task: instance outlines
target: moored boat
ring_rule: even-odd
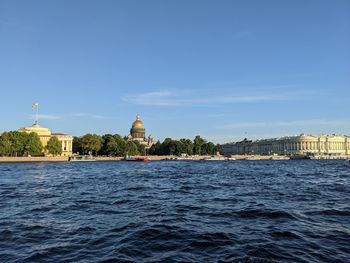
[[[68,157],[68,161],[73,162],[85,162],[96,161],[96,160],[93,156],[89,155],[72,155]]]
[[[310,156],[306,155],[302,155],[296,154],[297,155],[292,155],[290,156],[290,160],[301,160],[310,159]]]
[[[288,156],[281,156],[278,155],[270,157],[270,160],[290,160],[290,157]]]
[[[228,160],[223,156],[212,156],[208,158],[204,158],[203,160],[208,161],[221,161]]]
[[[141,157],[135,156],[137,157],[131,156],[126,156],[121,160],[126,161],[141,162],[148,162],[150,161],[148,157]]]

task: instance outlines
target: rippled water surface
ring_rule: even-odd
[[[343,161],[306,161],[297,161],[167,162],[134,163],[114,162],[0,164],[0,262],[6,262],[296,262],[350,262],[350,166]]]

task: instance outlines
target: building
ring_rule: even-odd
[[[132,124],[132,126],[130,130],[130,134],[128,135],[128,139],[133,141],[137,141],[147,149],[151,147],[153,143],[153,138],[150,134],[146,140],[146,131],[143,123],[141,120],[139,114],[138,116],[137,114],[136,119]]]
[[[342,135],[324,135],[316,136],[302,134],[298,136],[294,136],[277,138],[252,141],[245,139],[243,141],[232,143],[223,144],[223,150],[226,155],[243,154],[249,154],[268,155],[272,154],[289,155],[302,155],[317,156],[321,158],[345,158],[350,156],[350,137]]]
[[[58,139],[62,144],[62,152],[61,156],[67,156],[72,154],[72,146],[73,138],[72,136],[61,133],[52,133],[50,129],[43,127],[39,125],[38,121],[36,121],[32,126],[19,129],[20,132],[24,132],[29,133],[33,132],[37,134],[38,135],[43,146],[44,150],[43,154],[48,156],[48,153],[46,149],[47,144],[50,138],[54,136],[58,138]]]

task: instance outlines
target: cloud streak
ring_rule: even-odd
[[[226,125],[221,128],[227,129],[231,129],[252,128],[260,128],[281,127],[301,127],[308,126],[306,127],[315,126],[350,126],[350,121],[348,120],[334,120],[314,119],[311,119],[307,120],[297,120],[291,121],[261,122],[239,122]]]
[[[267,93],[265,90],[264,94],[259,93],[251,94],[227,94],[227,91],[221,96],[219,89],[216,93],[211,92],[207,92],[203,90],[199,92],[195,92],[190,90],[183,91],[177,91],[163,90],[161,91],[153,91],[148,93],[128,95],[123,97],[123,101],[133,104],[151,106],[203,106],[219,104],[246,103],[254,103],[274,101],[279,101],[293,99],[297,93],[297,92],[282,91],[278,93]]]
[[[111,117],[107,116],[100,115],[96,114],[86,113],[75,113],[71,114],[71,116],[81,118],[101,119],[99,120],[107,119],[111,119]]]

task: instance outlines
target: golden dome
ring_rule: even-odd
[[[51,130],[47,128],[40,126],[36,121],[32,126],[23,128],[18,131],[30,133],[33,132],[37,133],[39,137],[42,136],[51,136]]]
[[[132,127],[133,129],[137,128],[135,129],[144,129],[144,125],[142,121],[141,120],[139,115],[137,115],[136,118],[137,119],[133,122]]]

